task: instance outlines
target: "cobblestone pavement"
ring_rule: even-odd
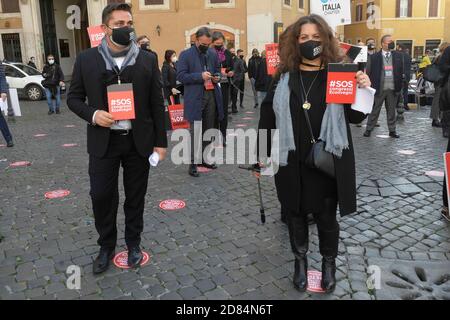
[[[137,271],[123,271],[112,267],[105,275],[94,277],[90,265],[98,250],[89,195],[85,124],[65,108],[60,116],[47,116],[45,103],[22,102],[24,117],[10,124],[17,146],[11,150],[0,146],[0,233],[4,240],[0,244],[0,299],[290,299],[393,299],[450,298],[450,226],[440,218],[442,177],[427,177],[427,171],[443,171],[442,155],[447,143],[439,130],[431,128],[429,109],[407,112],[405,123],[399,125],[400,141],[374,136],[387,134],[384,114],[380,121],[381,125],[370,139],[362,137],[364,128],[353,128],[357,160],[359,214],[341,219],[341,240],[337,274],[338,286],[333,295],[300,294],[292,286],[293,258],[289,246],[287,227],[279,221],[280,211],[272,179],[264,178],[262,184],[268,220],[264,227],[260,222],[256,180],[236,166],[224,166],[197,179],[188,176],[186,166],[175,166],[167,161],[151,172],[145,215],[145,229],[142,246],[151,256],[150,264]],[[233,118],[231,128],[243,124],[255,127],[259,115],[248,98],[245,110]],[[66,288],[67,268],[75,264],[82,268],[81,290],[70,290]],[[311,227],[312,241],[310,259],[311,269],[321,270],[316,227]],[[382,285],[379,291],[369,291],[366,284],[368,267],[381,271]],[[183,210],[169,212],[159,209],[159,203],[166,199],[183,199],[187,205]],[[45,200],[44,193],[66,188],[72,193],[63,199]],[[119,242],[117,250],[125,248],[123,237],[123,212],[119,211]],[[13,168],[8,165],[17,161],[31,161],[31,167]],[[63,148],[63,144],[78,144],[71,148]]]

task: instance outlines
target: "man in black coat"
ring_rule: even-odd
[[[124,186],[126,197],[124,207],[126,227],[125,232],[125,239],[128,249],[128,265],[132,268],[138,267],[144,258],[140,248],[141,234],[143,230],[143,214],[149,174],[149,157],[152,153],[159,155],[160,160],[165,159],[167,144],[164,115],[164,104],[160,79],[160,72],[154,55],[139,49],[134,40],[133,21],[130,4],[112,3],[103,10],[103,30],[106,36],[99,47],[86,50],[77,57],[67,102],[70,109],[87,123],[87,139],[89,158],[89,171],[91,187],[90,193],[92,200],[96,228],[100,236],[98,242],[101,248],[93,267],[94,274],[99,274],[107,270],[114,255],[117,238],[117,229],[116,222],[119,200],[118,182],[120,165],[124,170]],[[110,85],[131,86],[134,96],[135,119],[131,120],[114,121],[113,115],[108,112],[107,90]]]
[[[253,49],[252,53],[252,57],[249,59],[248,66],[248,75],[251,82],[255,103],[255,107],[256,109],[259,105],[258,95],[255,84],[256,82],[256,77],[259,65],[261,64],[262,60],[257,49]]]
[[[394,50],[396,47],[391,35],[384,35],[381,41],[382,50],[371,56],[367,72],[372,83],[372,86],[376,91],[375,101],[373,110],[368,120],[366,132],[364,134],[365,138],[370,136],[377,123],[383,105],[384,103],[387,111],[387,119],[389,130],[389,136],[393,138],[400,138],[396,131],[396,110],[403,87],[405,73],[404,71],[402,54]]]

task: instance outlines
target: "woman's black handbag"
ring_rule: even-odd
[[[309,167],[320,171],[325,174],[329,177],[335,179],[336,175],[335,171],[335,167],[334,156],[330,153],[325,150],[326,143],[320,140],[318,141],[315,139],[307,109],[303,109],[305,114],[306,120],[311,137],[312,148],[306,159],[305,164]]]
[[[437,64],[433,64],[426,67],[423,72],[423,78],[428,81],[433,83],[437,83],[443,79],[444,77],[438,65]]]

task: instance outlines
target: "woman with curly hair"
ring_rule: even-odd
[[[291,245],[295,258],[294,286],[303,293],[308,287],[307,273],[308,234],[307,213],[313,213],[318,229],[320,244],[320,252],[323,257],[322,268],[322,287],[328,293],[334,292],[336,284],[336,259],[338,255],[339,227],[337,220],[337,209],[339,203],[340,215],[345,216],[357,211],[356,194],[355,159],[349,123],[360,123],[367,117],[362,113],[351,109],[351,105],[326,104],[327,71],[329,63],[343,62],[340,46],[331,29],[324,19],[317,15],[311,15],[300,18],[281,35],[279,48],[280,62],[278,73],[262,105],[259,129],[279,129],[279,146],[278,151],[280,168],[277,177],[277,190],[282,205],[288,212],[288,226]],[[334,163],[334,174],[327,175],[307,164],[306,159],[312,149],[312,140],[323,140],[326,145],[325,150],[332,155],[330,163]],[[369,77],[361,71],[355,74],[359,87],[370,87],[371,83]],[[311,124],[314,137],[311,137],[307,118]]]

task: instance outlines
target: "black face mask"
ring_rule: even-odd
[[[217,50],[222,50],[223,46],[224,45],[216,45],[215,48]]]
[[[303,57],[309,60],[314,60],[322,55],[322,43],[319,41],[310,40],[304,43],[300,44],[299,45],[299,49],[302,57]]]
[[[148,51],[150,48],[150,47],[148,43],[145,43],[140,46],[142,50]]]
[[[124,27],[112,29],[112,33],[111,40],[115,43],[122,46],[128,46],[136,37],[135,33],[135,29],[127,26]]]
[[[390,50],[394,50],[395,48],[395,44],[396,43],[393,42],[389,43],[388,48]]]
[[[375,45],[371,44],[368,45],[368,50],[375,50]]]
[[[244,55],[242,55],[238,56],[242,59],[244,58]]]
[[[199,51],[203,54],[206,54],[209,48],[208,46],[200,44],[198,47]]]

